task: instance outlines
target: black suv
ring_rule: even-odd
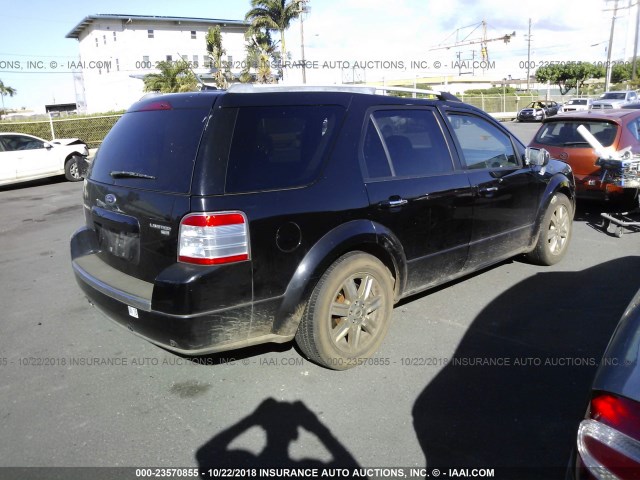
[[[521,253],[542,264],[554,264],[565,254],[571,234],[574,205],[574,181],[569,165],[549,159],[544,151],[530,150],[486,113],[445,93],[431,92],[432,98],[410,98],[376,94],[372,87],[264,87],[239,85],[224,91],[175,94],[146,99],[132,106],[104,139],[83,187],[86,224],[71,237],[71,258],[77,282],[92,302],[120,324],[164,348],[184,354],[198,355],[268,342],[296,342],[307,357],[329,368],[347,369],[375,352],[389,327],[393,305],[401,299]]]

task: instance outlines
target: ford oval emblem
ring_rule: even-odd
[[[114,205],[116,202],[116,196],[112,194],[107,194],[105,197],[105,203],[109,205]]]

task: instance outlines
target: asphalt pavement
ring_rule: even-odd
[[[179,357],[143,340],[109,321],[86,301],[73,278],[68,251],[69,235],[83,223],[82,184],[56,179],[0,189],[0,261],[2,321],[0,335],[0,467],[175,467],[250,468],[278,465],[293,467],[362,467],[367,477],[403,478],[373,468],[415,467],[422,478],[438,468],[442,477],[453,476],[451,468],[493,468],[495,478],[563,478],[595,369],[623,310],[640,283],[640,232],[617,238],[598,229],[600,204],[581,205],[575,218],[573,238],[566,259],[552,267],[539,267],[514,259],[480,273],[402,302],[393,312],[393,324],[379,352],[368,364],[343,372],[328,371],[303,359],[293,345],[269,345],[198,358]],[[136,478],[132,471],[88,471],[93,479],[105,472],[115,478]],[[507,123],[522,139],[538,126]],[[0,469],[0,479],[11,471]]]

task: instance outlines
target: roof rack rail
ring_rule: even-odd
[[[229,86],[227,91],[233,93],[252,93],[275,92],[294,92],[298,91],[317,92],[329,91],[336,92],[364,93],[375,94],[375,88],[367,86],[345,85],[294,85],[272,84],[258,84],[234,83]]]
[[[457,101],[460,102],[458,98],[448,92],[404,87],[365,85],[340,84],[328,85],[293,85],[271,84],[256,84],[234,83],[229,86],[227,90],[232,93],[251,93],[274,92],[320,92],[324,91],[354,93],[376,94],[376,92],[397,92],[410,93],[424,95],[429,95],[434,96],[441,100]]]
[[[461,102],[462,101],[449,92],[445,92],[433,90],[422,89],[406,87],[384,86],[375,86],[375,90],[409,93],[417,94],[434,96],[441,100],[445,100]]]

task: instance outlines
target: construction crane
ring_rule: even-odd
[[[504,36],[493,38],[487,38],[487,23],[483,19],[480,23],[457,29],[454,33],[456,34],[456,42],[452,44],[446,45],[441,44],[429,49],[429,51],[454,48],[468,45],[479,44],[481,45],[480,53],[483,61],[488,61],[489,57],[487,43],[495,41],[504,41],[505,45],[509,43],[512,37],[517,36],[515,31],[510,34],[505,34]],[[475,27],[466,37],[459,41],[457,40],[458,34],[461,30],[465,29]],[[467,39],[481,26],[482,28],[482,36],[483,37],[469,40]],[[450,35],[445,41],[452,36]]]

